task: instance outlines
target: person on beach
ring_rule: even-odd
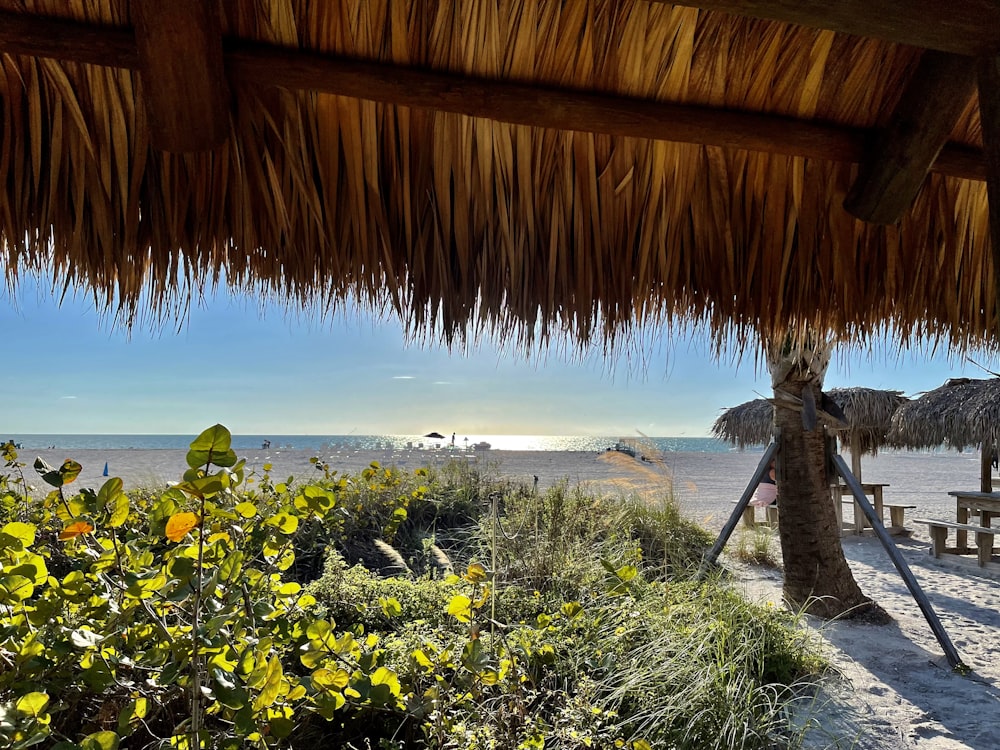
[[[774,462],[772,459],[767,473],[763,477],[758,485],[750,502],[751,505],[757,507],[765,507],[776,503],[777,499],[776,471]]]

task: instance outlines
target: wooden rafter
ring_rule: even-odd
[[[978,85],[980,101],[980,109],[987,169],[987,185],[989,208],[989,218],[994,280],[996,294],[1000,299],[1000,57],[994,56],[980,59],[978,66]],[[994,323],[995,330],[1000,329],[1000,319]]]
[[[655,0],[662,2],[731,13],[737,15],[779,21],[855,35],[970,56],[1000,54],[1000,4],[986,0],[877,0],[746,0]]]
[[[895,223],[912,203],[926,176],[975,91],[975,59],[931,50],[924,53],[888,124],[874,140],[868,156],[862,163],[861,170],[844,203],[846,210],[864,221],[886,224]]]
[[[728,147],[847,162],[860,162],[864,157],[870,134],[864,130],[773,115],[598,94],[476,78],[388,64],[354,60],[255,43],[232,43],[225,47],[224,62],[232,84],[265,85],[302,90],[313,90],[397,105],[437,110],[532,126]],[[125,41],[129,31],[0,12],[0,51],[134,69],[140,65],[134,50]],[[961,145],[945,144],[930,169],[943,174],[975,180],[986,179],[982,151]],[[196,129],[187,106],[177,112],[188,131]]]
[[[132,0],[132,12],[135,23],[135,39],[144,97],[150,122],[153,143],[162,150],[186,152],[212,149],[222,144],[229,135],[228,90],[224,72],[221,31],[217,3],[207,0]]]

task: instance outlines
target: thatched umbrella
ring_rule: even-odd
[[[923,5],[917,14],[905,3],[697,2],[698,8],[641,0],[584,0],[574,3],[510,0],[424,0],[414,3],[261,0],[257,2],[0,0],[0,177],[6,198],[0,210],[0,262],[8,279],[39,268],[62,285],[81,286],[128,323],[148,305],[155,315],[182,315],[203,287],[221,279],[238,292],[333,308],[350,299],[398,314],[412,331],[454,339],[488,328],[538,342],[560,333],[606,343],[646,322],[701,322],[745,345],[807,326],[851,339],[892,326],[897,336],[946,334],[959,346],[991,338],[997,309],[989,232],[982,126],[975,89],[974,56],[1000,53],[1000,10],[978,0]]]
[[[902,447],[920,449],[945,445],[960,451],[968,447],[979,447],[981,452],[981,489],[985,492],[992,491],[992,459],[1000,431],[1000,378],[981,379],[955,378],[947,381],[941,386],[914,399],[899,409],[893,417],[889,438]]]
[[[844,417],[843,427],[832,427],[842,442],[848,444],[852,457],[852,470],[857,478],[861,479],[860,456],[865,455],[876,455],[879,448],[889,444],[887,436],[893,413],[909,400],[899,391],[874,389],[862,387],[831,389],[826,395],[838,406]],[[724,411],[713,424],[712,434],[741,448],[768,443],[773,435],[773,407],[769,399],[757,399]]]
[[[769,399],[759,398],[724,410],[712,425],[711,432],[714,437],[730,443],[740,449],[768,444],[773,436],[773,405]]]

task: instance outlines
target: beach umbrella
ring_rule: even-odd
[[[959,378],[950,379],[941,386],[925,393],[903,405],[893,416],[889,437],[899,447],[918,449],[946,446],[961,451],[969,447],[979,447],[981,452],[981,490],[987,492],[992,491],[992,459],[997,443],[1000,426],[1000,377],[985,379]]]
[[[435,431],[424,435],[423,437],[433,439],[444,439],[445,436]]]
[[[908,400],[900,391],[874,389],[861,387],[831,389],[823,395],[835,404],[843,416],[843,426],[828,425],[828,429],[834,431],[843,444],[849,447],[852,458],[852,470],[857,478],[861,478],[860,456],[877,454],[878,449],[890,444],[888,434],[893,413]],[[773,406],[770,400],[761,398],[724,410],[712,426],[712,435],[741,448],[769,443],[773,433]]]
[[[853,340],[878,330],[947,335],[957,348],[993,337],[996,311],[983,134],[1000,126],[980,118],[974,63],[1000,51],[1000,6],[973,0],[924,5],[913,14],[906,3],[835,3],[607,2],[522,4],[489,0],[414,4],[413,13],[383,2],[356,0],[348,23],[320,0],[260,0],[250,3],[88,1],[71,3],[0,1],[0,152],[0,179],[9,195],[0,222],[0,264],[8,281],[43,272],[58,288],[77,288],[125,323],[183,314],[206,278],[219,280],[235,293],[334,310],[349,301],[400,318],[407,332],[457,343],[490,330],[521,345],[546,344],[556,335],[609,346],[644,324],[700,322],[744,347],[807,326]]]

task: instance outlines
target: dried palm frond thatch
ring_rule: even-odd
[[[761,398],[750,401],[723,411],[713,424],[711,431],[712,435],[741,449],[753,446],[765,445],[770,442],[773,436],[773,405],[769,400]]]
[[[981,379],[958,378],[949,380],[941,386],[914,399],[899,409],[893,417],[889,437],[891,441],[903,447],[919,449],[946,446],[961,451],[971,447],[980,449],[980,490],[988,492],[992,490],[992,473],[991,462],[996,450],[1000,433],[1000,378]]]
[[[0,265],[10,283],[27,272],[51,275],[54,289],[80,286],[127,324],[145,310],[167,318],[182,313],[202,289],[222,282],[238,292],[332,311],[348,300],[397,313],[411,331],[458,339],[484,329],[516,334],[524,345],[562,333],[609,342],[643,324],[706,322],[715,334],[744,343],[806,325],[854,339],[891,325],[897,337],[946,335],[958,347],[991,340],[996,311],[984,181],[936,166],[900,222],[882,226],[857,220],[842,208],[866,134],[886,122],[921,54],[913,46],[827,30],[639,0],[525,3],[520,0],[434,0],[418,2],[222,1],[229,138],[211,151],[172,154],[155,146],[134,50],[93,62],[69,62],[27,53],[0,53],[0,182]],[[750,114],[775,118],[774,148],[750,137],[645,136],[641,130],[671,119],[614,114],[624,99],[636,106],[693,105],[721,118]],[[79,22],[127,35],[136,22],[124,0],[0,0],[0,13]],[[949,138],[951,146],[975,153],[983,146],[974,96]],[[294,52],[355,68],[305,84],[287,57]],[[549,104],[559,91],[608,116],[567,119],[566,108]],[[394,83],[404,75],[444,75],[423,87]],[[505,97],[456,93],[506,84]],[[372,86],[374,64],[394,66]],[[555,125],[527,124],[526,110]]]
[[[908,401],[900,391],[871,389],[862,387],[831,389],[826,395],[836,403],[844,414],[845,422],[843,427],[835,429],[845,443],[850,446],[852,453],[875,455],[880,447],[887,445],[887,434],[893,414],[898,407]],[[712,435],[741,448],[769,443],[773,433],[773,406],[768,399],[757,399],[724,411],[713,424]]]
[[[862,387],[830,389],[827,395],[841,407],[846,419],[846,427],[838,431],[843,442],[849,446],[853,455],[876,455],[879,448],[889,445],[888,434],[893,414],[909,400],[900,391],[874,389]]]
[[[1000,378],[982,379],[956,378],[908,402],[893,415],[889,438],[897,445],[916,449],[947,446],[957,450],[980,447],[983,443],[995,440],[1000,424]]]

